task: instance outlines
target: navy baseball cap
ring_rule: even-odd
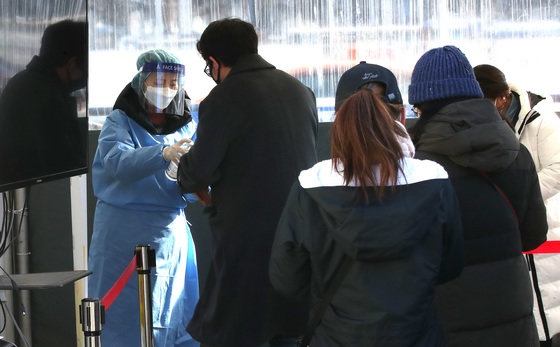
[[[338,83],[335,100],[335,112],[341,107],[345,100],[353,94],[362,86],[367,83],[376,82],[385,85],[385,98],[387,103],[398,104],[403,104],[402,98],[395,75],[391,71],[384,67],[379,65],[366,63],[365,61],[361,61],[360,63],[343,73]]]

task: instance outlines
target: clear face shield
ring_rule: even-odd
[[[145,106],[147,111],[151,112],[168,114],[183,115],[185,110],[185,106],[190,107],[185,104],[187,96],[183,88],[184,82],[185,67],[181,64],[157,62],[159,63],[146,63],[142,66],[141,71],[149,74],[144,82],[142,88],[143,94],[140,98],[141,103]]]

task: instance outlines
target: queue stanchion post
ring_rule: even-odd
[[[80,307],[80,322],[82,325],[82,330],[84,334],[84,347],[101,347],[101,336],[102,326],[105,322],[105,308],[101,303],[101,299],[97,298],[83,298]]]
[[[149,245],[140,245],[136,246],[137,274],[138,272],[139,293],[140,322],[141,336],[141,343],[142,347],[154,347],[153,329],[152,306],[151,280],[150,278],[151,268],[155,266],[155,250],[151,249]]]

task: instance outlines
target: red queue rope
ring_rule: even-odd
[[[102,304],[105,308],[106,311],[118,296],[136,269],[137,265],[136,253],[131,261],[120,277],[110,290],[106,294],[102,299]],[[522,252],[525,254],[541,254],[560,253],[560,241],[545,241],[542,245],[535,249],[527,252]]]
[[[105,308],[107,310],[120,293],[136,269],[137,265],[136,253],[133,258],[118,280],[102,299],[102,304]]]
[[[560,241],[547,241],[542,244],[542,245],[535,249],[531,251],[525,252],[522,253],[526,254],[545,254],[556,253],[560,253]]]

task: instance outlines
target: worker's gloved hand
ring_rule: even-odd
[[[182,155],[188,152],[193,143],[190,139],[185,138],[177,142],[173,145],[167,146],[163,149],[162,153],[164,160],[168,162],[172,161],[179,165],[179,160]]]

